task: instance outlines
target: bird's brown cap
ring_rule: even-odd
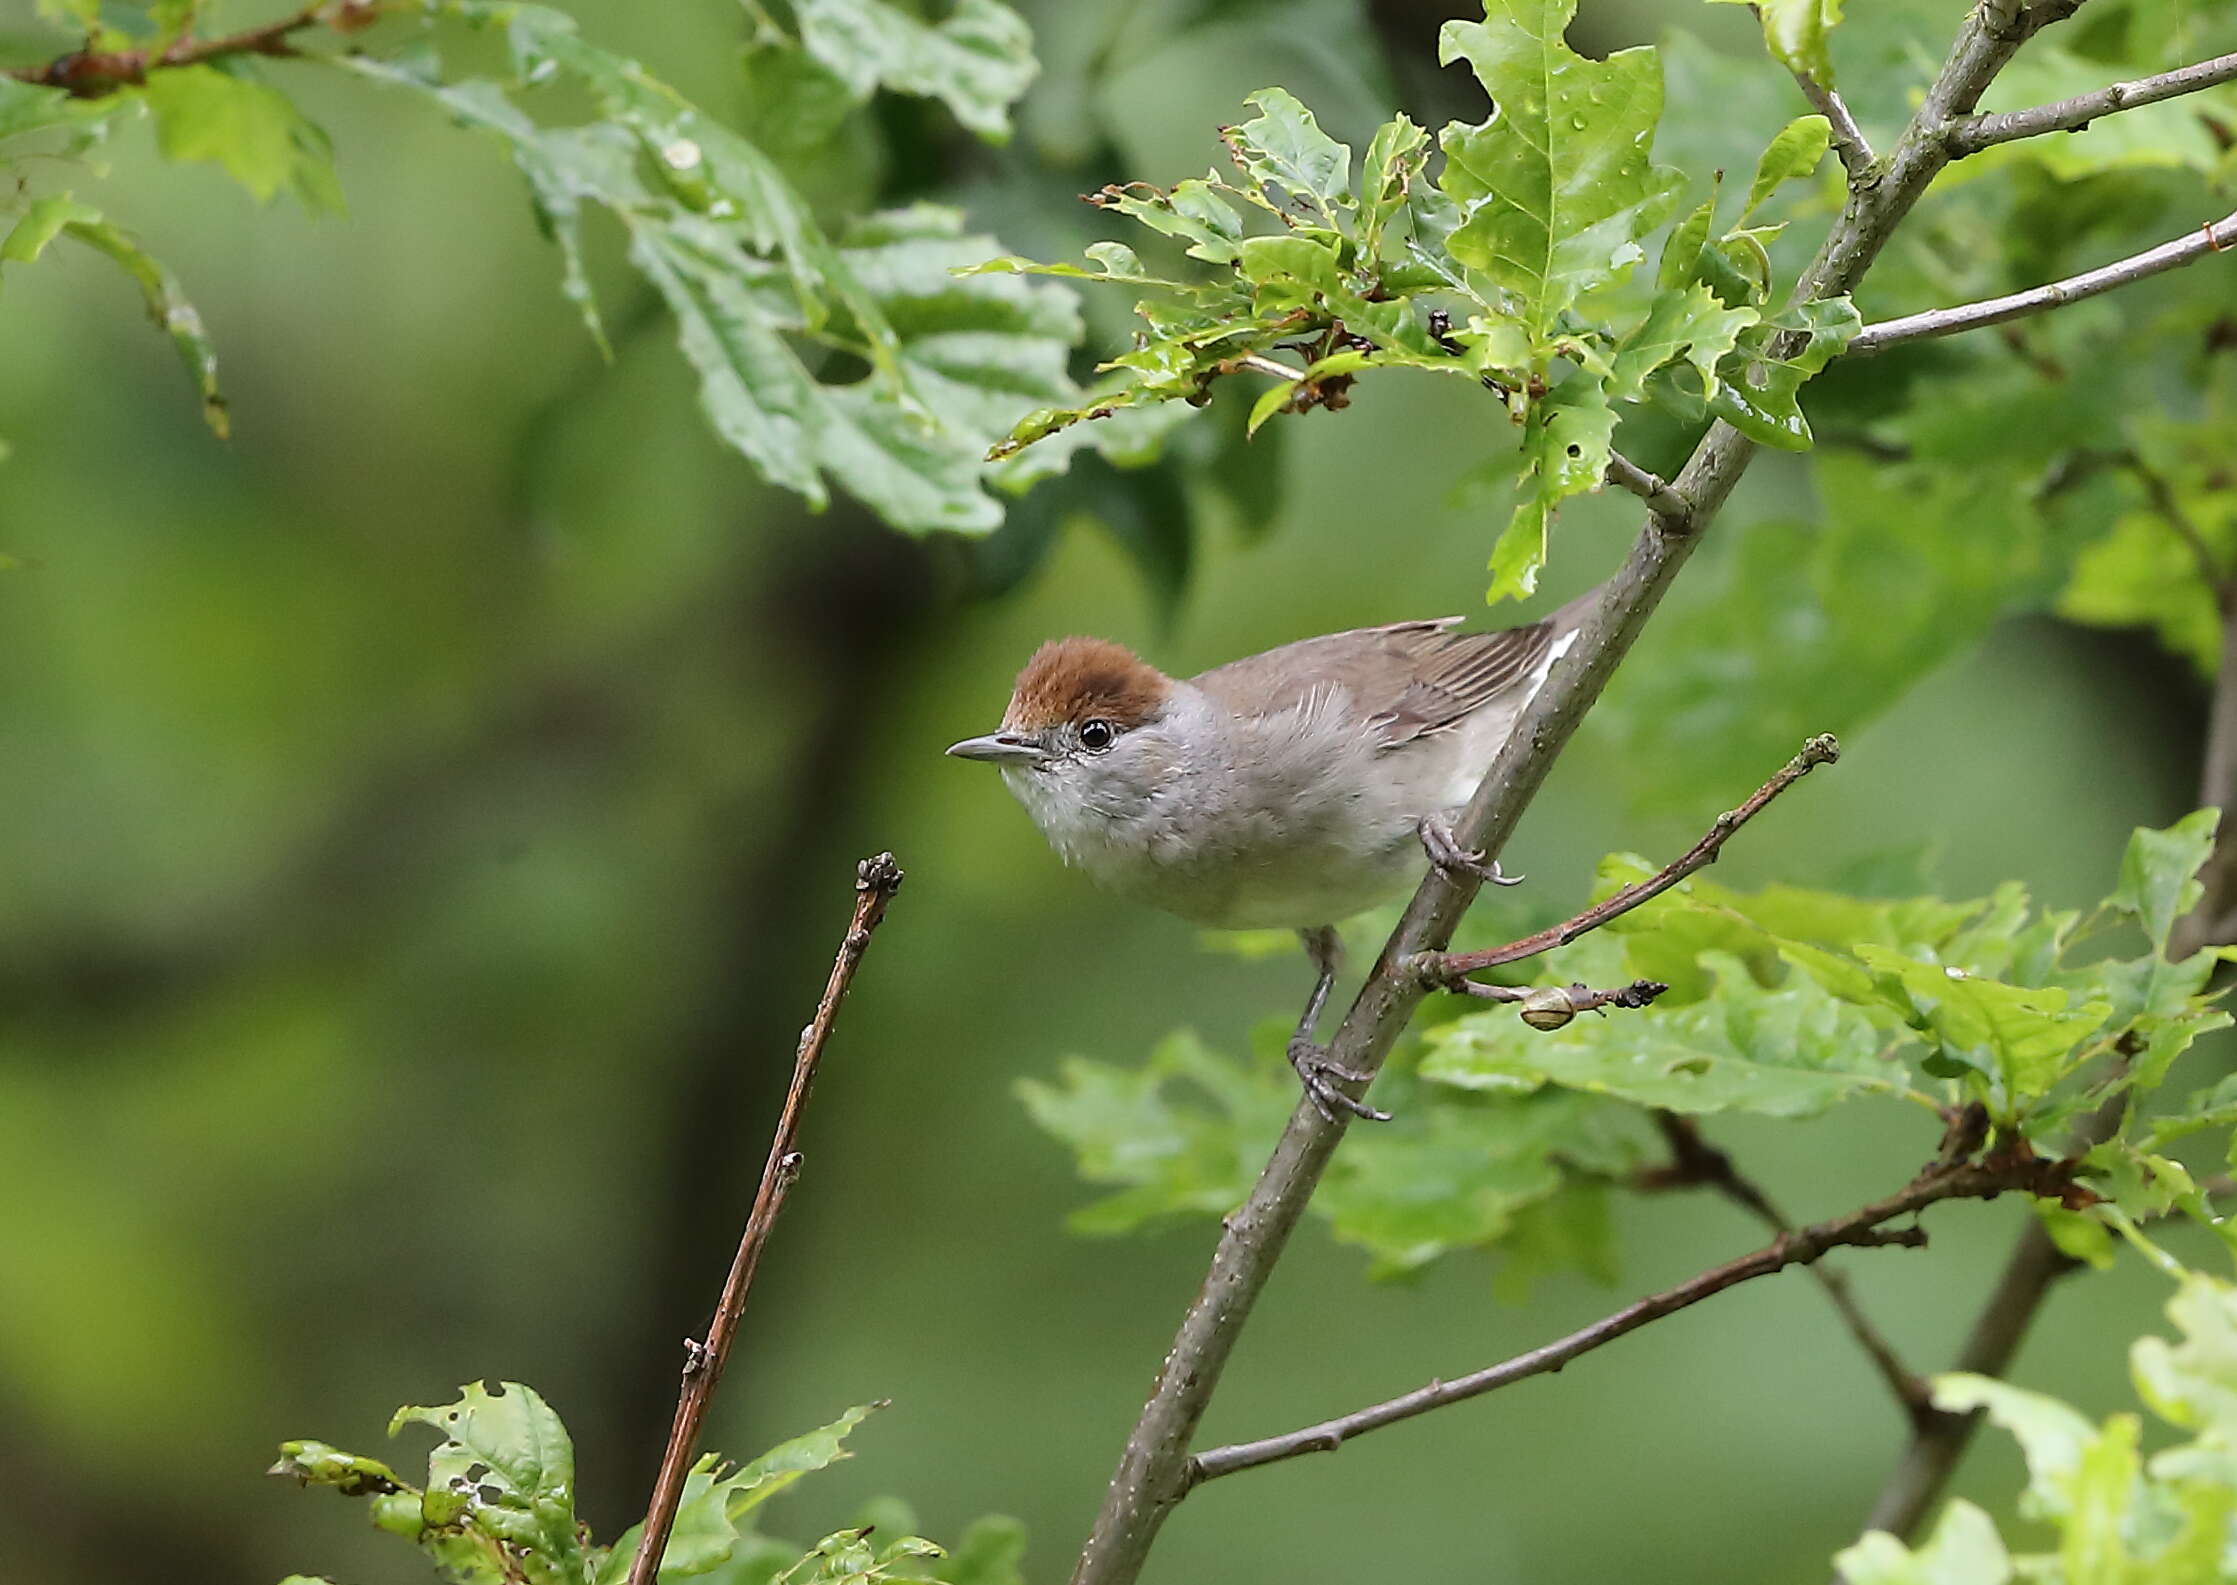
[[[1021,671],[1003,723],[1006,729],[1037,732],[1061,723],[1078,724],[1098,717],[1124,729],[1138,727],[1155,716],[1172,688],[1171,680],[1118,643],[1092,637],[1074,636],[1043,643]]]

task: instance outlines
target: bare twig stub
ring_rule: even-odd
[[[1649,901],[1715,860],[1725,842],[1744,824],[1815,766],[1838,760],[1838,744],[1830,734],[1810,738],[1801,751],[1740,806],[1721,815],[1689,851],[1646,880],[1629,885],[1563,923],[1502,946],[1469,953],[1435,953],[1418,955],[1410,965],[1427,983],[1446,989],[1459,989],[1467,974],[1532,957],[1568,944]]]
[[[1867,183],[1876,158],[1864,133],[1839,93],[1829,86],[1819,84],[1806,73],[1797,71],[1794,76],[1806,99],[1829,122],[1832,147],[1841,161],[1852,185]]]
[[[1212,1449],[1190,1460],[1192,1484],[1309,1453],[1333,1451],[1357,1435],[1548,1372],[1655,1321],[1748,1280],[1816,1261],[1834,1248],[1925,1244],[1925,1231],[1915,1226],[1889,1228],[1883,1225],[1951,1197],[1985,1198],[2016,1190],[2058,1199],[2072,1189],[2074,1162],[2040,1159],[2021,1149],[1974,1161],[1931,1163],[1903,1190],[1845,1216],[1780,1234],[1769,1246],[1646,1297],[1563,1338],[1451,1381],[1434,1381],[1408,1394],[1282,1435]]]
[[[2157,247],[2097,269],[2006,296],[1909,315],[1865,327],[1848,345],[1846,356],[1867,356],[1907,342],[1950,335],[2004,323],[2077,302],[2198,261],[2214,253],[2237,252],[2237,211]]]
[[[1674,529],[1689,525],[1693,516],[1692,504],[1666,481],[1616,452],[1611,458],[1605,472],[1605,480],[1638,496]]]
[[[1075,1585],[1126,1585],[1137,1577],[1159,1530],[1193,1481],[1189,1445],[1255,1303],[1348,1125],[1302,1101],[1242,1205],[1228,1217],[1199,1293],[1189,1307],[1122,1456],[1072,1577]],[[1683,533],[1653,514],[1564,655],[1500,749],[1452,833],[1461,846],[1495,860],[1554,763],[1755,455],[1754,444],[1722,422],[1712,425],[1671,487],[1692,505],[1694,518]],[[2082,0],[1984,0],[1965,17],[1949,54],[1894,150],[1875,169],[1876,180],[1851,184],[1842,212],[1797,286],[1803,301],[1852,291],[1949,158],[1942,131],[1948,121],[1971,114],[1998,72],[2038,30],[2072,15]],[[1433,871],[1424,880],[1329,1045],[1331,1063],[1371,1076],[1376,1073],[1428,990],[1408,960],[1443,950],[1480,884],[1472,874]]]
[[[285,57],[296,53],[291,37],[304,30],[322,27],[348,33],[368,26],[386,10],[397,9],[396,0],[323,0],[266,23],[203,40],[184,34],[162,49],[100,50],[90,44],[38,67],[6,68],[0,74],[25,82],[62,89],[77,98],[99,98],[145,82],[149,71],[200,64],[229,57],[248,56]]]
[[[854,913],[811,1023],[802,1031],[789,1088],[751,1210],[705,1340],[688,1340],[677,1410],[628,1577],[629,1585],[651,1585],[665,1549],[713,1391],[720,1380],[758,1262],[801,1163],[797,1140],[809,1091],[839,1010],[872,937],[904,876],[890,852],[858,864]]]

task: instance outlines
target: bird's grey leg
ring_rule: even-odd
[[[1314,1040],[1318,1020],[1342,964],[1342,945],[1335,928],[1326,925],[1302,929],[1298,933],[1307,955],[1317,970],[1317,981],[1287,1049],[1288,1058],[1313,1103],[1327,1122],[1336,1121],[1334,1108],[1340,1107],[1368,1120],[1387,1121],[1391,1116],[1336,1088],[1333,1080],[1365,1082],[1371,1075],[1329,1062],[1326,1049]]]
[[[1496,885],[1507,886],[1522,884],[1526,877],[1505,875],[1495,860],[1487,864],[1482,853],[1461,848],[1453,832],[1450,819],[1440,814],[1430,814],[1422,818],[1417,828],[1423,845],[1430,859],[1440,870],[1470,874]]]

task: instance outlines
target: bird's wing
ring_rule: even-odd
[[[1560,615],[1531,625],[1487,633],[1451,633],[1461,617],[1409,622],[1312,638],[1232,662],[1191,680],[1216,702],[1236,713],[1274,712],[1300,705],[1318,688],[1334,684],[1346,690],[1387,749],[1448,728],[1541,668],[1563,625]]]

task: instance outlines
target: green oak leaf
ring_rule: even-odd
[[[2199,1274],[2186,1275],[2166,1311],[2183,1336],[2179,1343],[2152,1336],[2139,1339],[2131,1351],[2132,1378],[2139,1395],[2162,1419],[2197,1434],[2197,1443],[2172,1460],[2176,1467],[2209,1468],[2208,1457],[2214,1458],[2224,1479],[2237,1472],[2237,1294],[2227,1284]],[[2167,1462],[2155,1461],[2155,1473],[2168,1473]]]
[[[1662,106],[1662,80],[1653,49],[1629,49],[1597,62],[1573,53],[1563,40],[1574,0],[1487,0],[1483,22],[1448,21],[1440,32],[1440,62],[1468,61],[1495,105],[1494,115],[1481,125],[1450,124],[1439,139],[1448,159],[1438,185],[1459,206],[1462,218],[1447,243],[1453,257],[1514,298],[1521,323],[1542,344],[1579,295],[1618,279],[1640,256],[1639,241],[1669,217],[1683,184],[1679,172],[1652,164],[1650,148]]]
[[[1597,1098],[1553,1088],[1532,1095],[1479,1095],[1412,1083],[1410,1075],[1394,1070],[1383,1077],[1398,1119],[1372,1136],[1360,1135],[1335,1164],[1311,1204],[1340,1240],[1366,1250],[1374,1277],[1408,1276],[1455,1249],[1526,1242],[1511,1255],[1527,1272],[1569,1266],[1604,1271],[1611,1256],[1589,1205],[1544,1206],[1569,1191],[1570,1170],[1617,1175],[1634,1165],[1637,1151],[1613,1126],[1613,1110]],[[1082,1177],[1121,1191],[1073,1213],[1074,1231],[1097,1236],[1131,1232],[1183,1215],[1224,1215],[1244,1198],[1264,1154],[1297,1104],[1296,1080],[1279,1052],[1288,1032],[1267,1026],[1249,1062],[1215,1052],[1185,1030],[1165,1039],[1138,1070],[1067,1058],[1056,1081],[1022,1080],[1018,1089],[1037,1124],[1073,1149]]]
[[[854,1406],[831,1423],[783,1443],[728,1474],[714,1455],[704,1456],[688,1475],[658,1576],[663,1580],[706,1574],[731,1560],[745,1534],[739,1525],[753,1510],[804,1476],[851,1456],[844,1446],[845,1438],[882,1404]],[[617,1585],[626,1578],[642,1536],[641,1524],[622,1533],[595,1574],[595,1585]]]
[[[1907,1073],[1879,1056],[1884,1037],[1868,1017],[1799,974],[1777,988],[1765,989],[1737,959],[1711,952],[1702,958],[1714,981],[1714,993],[1700,1003],[1629,1018],[1581,1018],[1551,1033],[1530,1028],[1508,1007],[1467,1015],[1433,1031],[1421,1075],[1436,1083],[1499,1093],[1528,1093],[1548,1084],[1691,1114],[1740,1111],[1783,1117],[1812,1116],[1851,1094],[1907,1094]]]
[[[1991,1421],[2018,1439],[2029,1467],[2028,1510],[2036,1517],[2054,1518],[2067,1511],[2067,1484],[2097,1434],[2097,1427],[2069,1405],[2053,1397],[1978,1374],[1946,1373],[1933,1379],[1933,1399],[1937,1408],[1960,1413],[1983,1410]]]
[[[1738,348],[1726,361],[1707,403],[1708,411],[1761,444],[1783,450],[1808,450],[1814,437],[1798,402],[1800,389],[1862,329],[1861,319],[1849,298],[1793,303],[1740,337]],[[1780,350],[1788,335],[1801,340],[1799,348],[1781,357]]]
[[[24,82],[0,76],[0,140],[36,133],[62,131],[62,152],[73,152],[105,134],[111,124],[126,112],[136,113],[141,102],[125,94],[90,100],[75,97],[64,90]]]
[[[1830,122],[1824,116],[1813,115],[1796,118],[1777,134],[1760,158],[1740,217],[1744,221],[1765,203],[1783,183],[1811,175],[1828,152],[1831,142]]]
[[[1557,1195],[1566,1177],[1556,1156],[1562,1136],[1577,1118],[1573,1109],[1509,1104],[1429,1106],[1422,1124],[1376,1139],[1362,1137],[1345,1170],[1324,1187],[1326,1202],[1317,1209],[1329,1217],[1337,1240],[1365,1248],[1373,1257],[1369,1276],[1387,1278],[1415,1272],[1452,1250],[1497,1243],[1525,1224],[1525,1212]],[[1551,1228],[1534,1228],[1548,1265],[1587,1264],[1588,1237],[1574,1251],[1556,1250]]]
[[[1884,1533],[1869,1534],[1835,1560],[1848,1585],[2000,1585],[2011,1579],[2175,1585],[2221,1585],[2232,1516],[2237,1514],[2237,1288],[2203,1274],[2180,1271],[2166,1255],[2144,1246],[2178,1281],[2167,1311],[2181,1338],[2144,1337],[2130,1349],[2133,1384],[2146,1407],[2189,1438],[2144,1454],[2142,1416],[2122,1411],[2096,1424],[2054,1397],[1977,1375],[1947,1374],[1934,1380],[1934,1403],[1951,1412],[1981,1411],[2017,1439],[2028,1469],[2020,1513],[2049,1527],[2052,1551],[2013,1557],[1981,1510],[1953,1501],[1930,1541],[1914,1551]]]
[[[959,0],[936,24],[887,0],[796,0],[801,43],[810,56],[834,73],[858,103],[878,88],[943,101],[961,124],[990,142],[1006,141],[1010,132],[1009,109],[1024,94],[1038,72],[1030,27],[1016,11],[996,0]]]
[[[1885,1530],[1871,1530],[1835,1557],[1836,1570],[1846,1585],[2004,1585],[2011,1577],[2011,1559],[1992,1519],[1982,1509],[1960,1498],[1949,1501],[1926,1542],[1914,1550]]]
[[[288,97],[250,74],[250,68],[230,63],[179,66],[151,73],[141,89],[155,117],[158,147],[167,159],[217,163],[262,203],[284,188],[311,211],[338,211],[343,207],[327,135],[303,116]]]
[[[2100,627],[2152,626],[2163,645],[2189,660],[2200,675],[2211,678],[2218,663],[2222,640],[2222,618],[2213,592],[2201,578],[2194,550],[2162,514],[2137,509],[2119,515],[2104,536],[2075,556],[2069,582],[2056,601],[2056,614],[2071,620]]]
[[[2203,890],[2196,876],[2212,850],[2221,812],[2202,808],[2162,831],[2141,827],[2133,834],[2122,860],[2119,883],[2107,906],[2134,917],[2156,949],[2163,950],[2176,921],[2194,906]]]
[[[507,1382],[494,1390],[483,1383],[467,1383],[455,1404],[403,1407],[390,1422],[391,1435],[412,1423],[431,1426],[443,1437],[430,1456],[423,1522],[430,1527],[468,1527],[504,1544],[510,1566],[527,1585],[579,1585],[587,1570],[583,1539],[575,1517],[573,1446],[560,1418],[538,1394],[519,1383]]]
[[[1125,214],[1161,233],[1187,241],[1187,255],[1216,264],[1234,261],[1243,233],[1242,219],[1221,193],[1215,177],[1183,180],[1166,193],[1145,183],[1107,187],[1092,197],[1099,207]]]
[[[1364,258],[1376,262],[1382,257],[1384,237],[1392,221],[1404,212],[1409,197],[1423,181],[1428,157],[1428,133],[1403,114],[1377,128],[1362,159],[1359,204],[1359,228]]]
[[[1718,363],[1735,348],[1738,336],[1761,318],[1753,307],[1728,308],[1704,285],[1697,282],[1676,290],[1659,292],[1641,322],[1623,335],[1614,348],[1608,394],[1618,400],[1636,401],[1643,395],[1647,378],[1658,369],[1681,359],[1698,373],[1704,398],[1716,390]]]
[[[1076,1232],[1103,1235],[1128,1232],[1180,1213],[1221,1214],[1240,1201],[1254,1175],[1256,1146],[1277,1134],[1295,1101],[1269,1075],[1254,1074],[1214,1052],[1191,1031],[1177,1031],[1159,1044],[1144,1067],[1130,1071],[1078,1058],[1065,1059],[1057,1085],[1024,1078],[1017,1088],[1036,1124],[1074,1149],[1081,1176],[1091,1182],[1123,1186],[1122,1192],[1074,1212],[1067,1223]],[[1198,1106],[1176,1092],[1182,1082],[1212,1104]]]
[[[380,1494],[407,1489],[391,1468],[382,1461],[344,1452],[325,1443],[309,1439],[285,1442],[281,1447],[281,1457],[266,1473],[296,1480],[303,1484],[328,1486],[348,1496]]]
[[[1820,448],[1808,460],[1818,509],[1806,517],[1753,524],[1657,616],[1665,636],[1657,668],[1622,672],[1597,713],[1637,763],[1655,764],[1654,797],[1689,797],[1697,807],[1728,796],[1731,764],[1777,764],[1811,733],[1830,730],[1846,740],[1934,670],[1966,651],[2005,611],[2043,597],[2060,573],[2052,525],[2031,506],[2032,471],[1986,458],[1969,468],[1890,464],[1849,451]],[[1972,526],[1964,536],[1944,531],[1954,521]]]
[[[1518,499],[1509,522],[1494,547],[1489,569],[1493,575],[1486,601],[1526,597],[1535,590],[1537,577],[1547,558],[1547,538],[1553,512],[1562,500],[1600,487],[1611,456],[1616,417],[1604,386],[1579,376],[1529,407],[1522,438],[1523,469],[1517,484]]]
[[[1254,184],[1278,188],[1288,201],[1276,208],[1286,219],[1301,209],[1330,224],[1340,209],[1348,208],[1351,149],[1324,134],[1310,110],[1285,90],[1270,87],[1247,96],[1245,102],[1261,112],[1248,122],[1222,130],[1238,163]]]
[[[716,433],[768,479],[822,506],[833,479],[895,526],[911,532],[990,533],[1004,517],[990,484],[1013,489],[1062,469],[1083,446],[1135,460],[1156,442],[1157,425],[1097,426],[1022,463],[989,464],[988,449],[1029,414],[1085,417],[1105,404],[1085,401],[1066,364],[1081,327],[1069,292],[998,275],[957,276],[998,251],[989,240],[966,235],[955,211],[928,206],[867,218],[835,242],[763,152],[697,110],[634,64],[584,43],[566,17],[535,6],[472,7],[468,14],[505,27],[523,84],[560,74],[577,80],[600,104],[606,119],[579,127],[545,125],[515,102],[520,87],[483,79],[433,84],[401,68],[353,57],[348,64],[382,80],[431,95],[463,123],[501,138],[510,149],[562,258],[563,289],[603,340],[578,241],[584,208],[602,205],[626,228],[628,258],[674,315],[680,348],[699,376],[699,404]],[[825,378],[830,344],[855,352],[868,370],[857,378]],[[1139,268],[1130,254],[1105,253],[1107,270]]]
[[[1681,290],[1701,278],[1704,251],[1707,246],[1717,201],[1717,188],[1713,186],[1711,196],[1674,226],[1665,240],[1657,271],[1657,286],[1665,293]],[[1722,186],[1720,172],[1716,186]]]
[[[2001,1094],[1990,1103],[2001,1116],[2013,1115],[2049,1092],[2075,1065],[2079,1043],[2103,1024],[2113,1005],[2106,999],[2077,1000],[2060,987],[2023,987],[1985,978],[1957,965],[1925,961],[1889,948],[1862,943],[1852,954],[1888,987],[1892,1006],[1914,1017],[1940,1041],[1945,1057],[2001,1082]]]
[[[1841,21],[1842,0],[1719,0],[1723,3],[1750,3],[1759,13],[1766,44],[1772,56],[1792,71],[1830,89],[1835,83],[1828,45],[1828,34]]]

